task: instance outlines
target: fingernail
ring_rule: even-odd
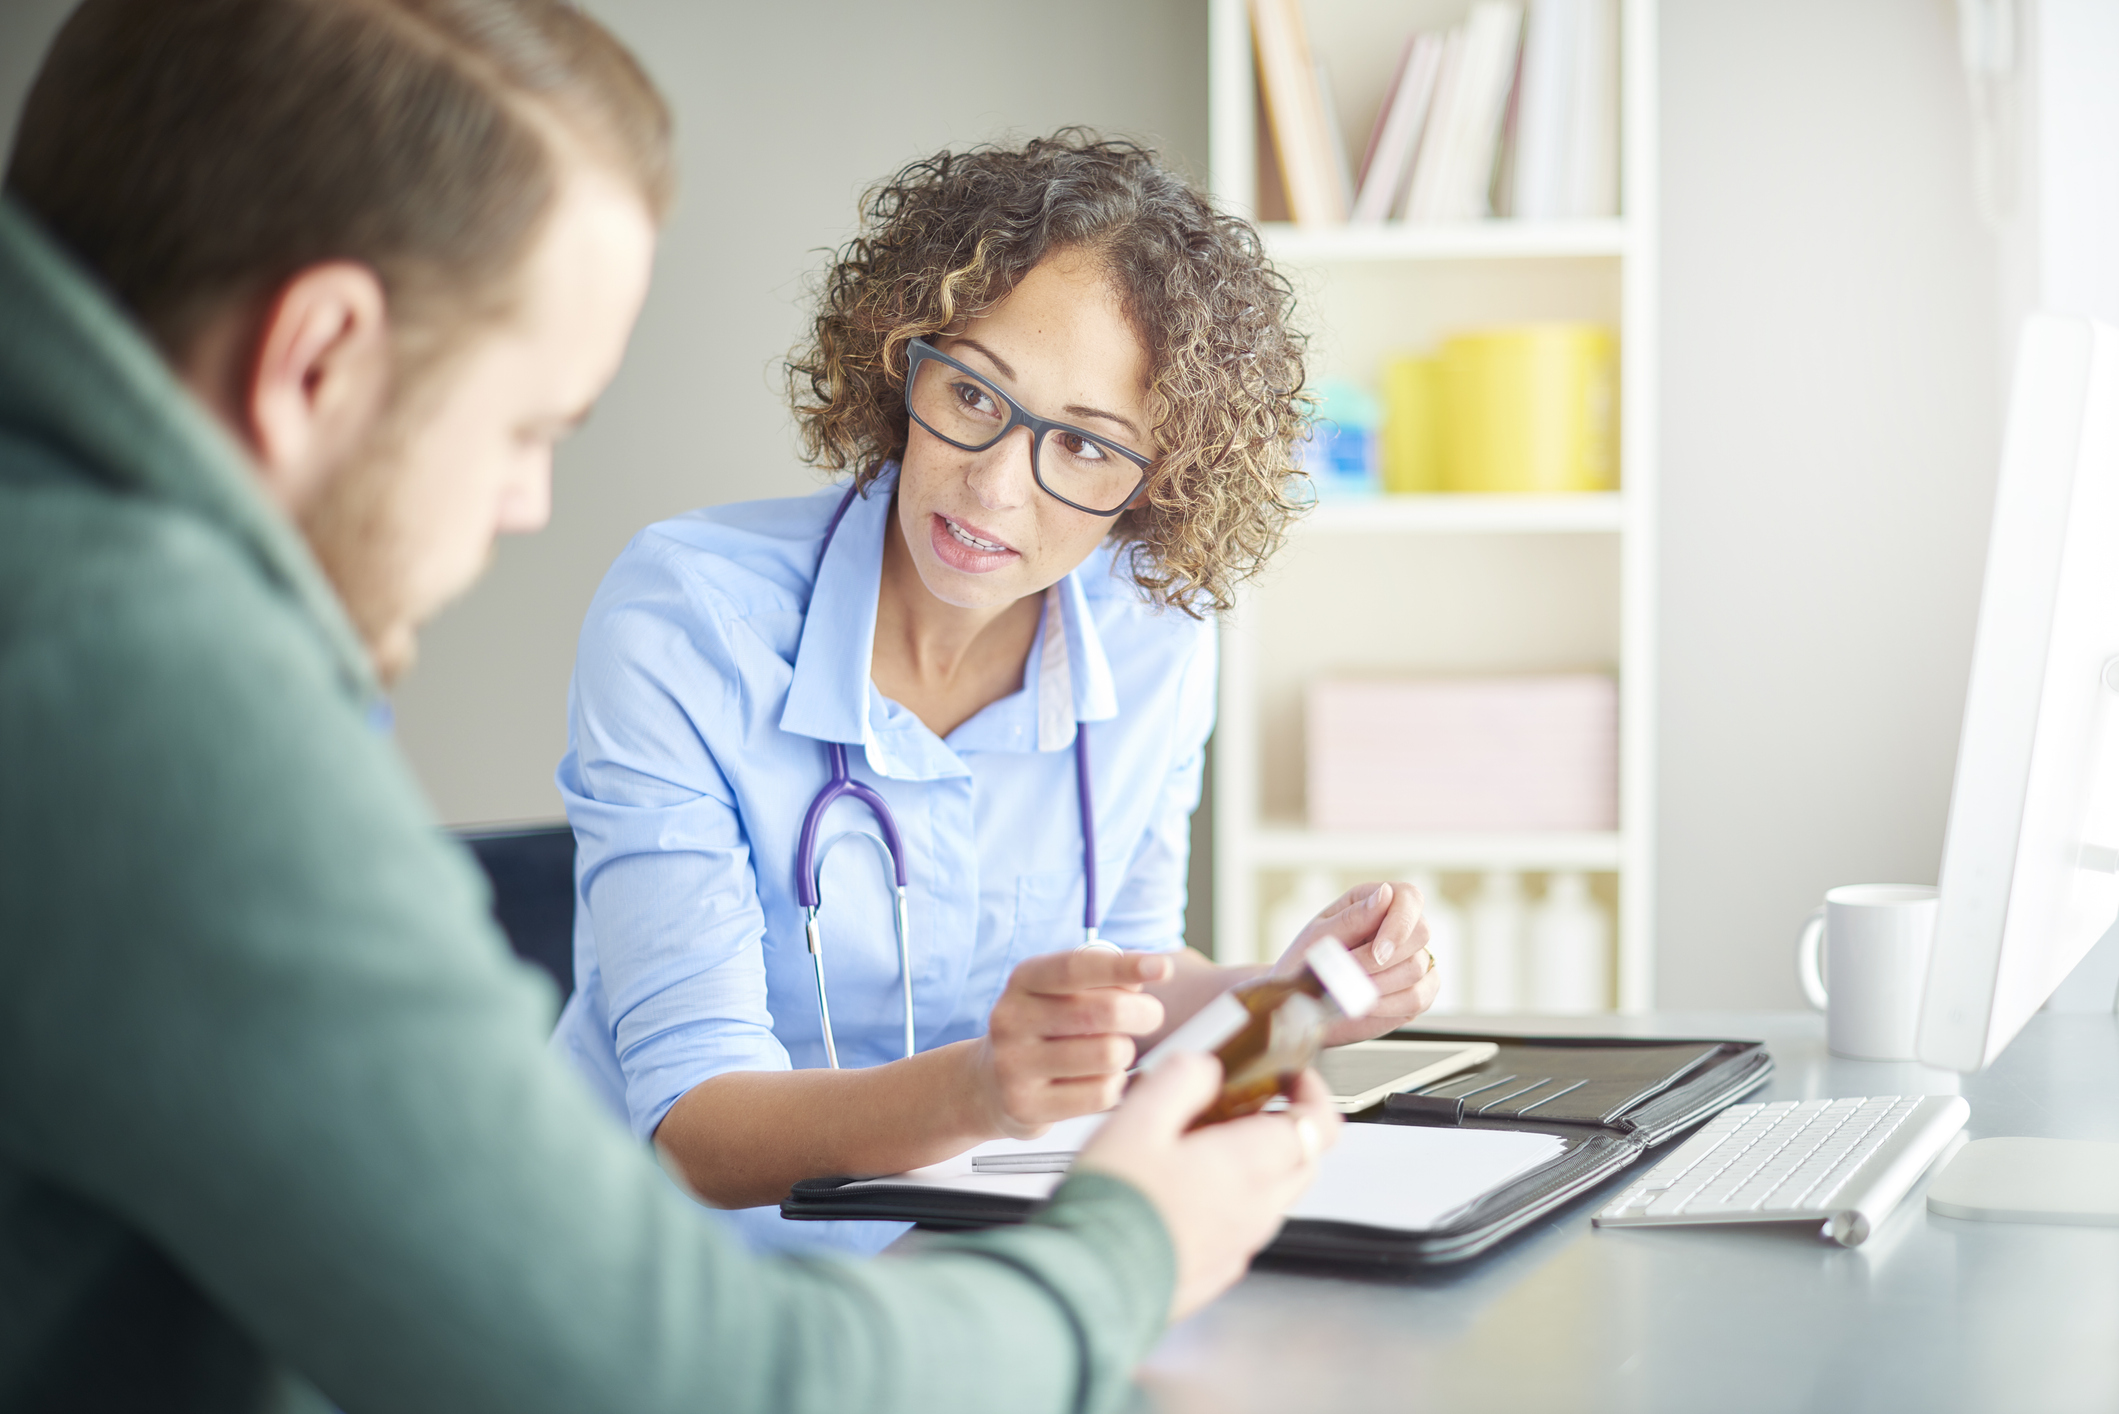
[[[1387,937],[1379,936],[1374,941],[1372,947],[1372,955],[1379,966],[1388,964],[1395,952],[1395,947],[1392,941]]]
[[[1385,903],[1387,898],[1388,884],[1382,884],[1377,887],[1368,900],[1368,907],[1380,907]]]

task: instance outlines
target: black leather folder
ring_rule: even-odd
[[[1514,1036],[1421,1030],[1402,1033],[1407,1039],[1493,1041],[1500,1049],[1489,1063],[1411,1093],[1392,1095],[1350,1122],[1528,1130],[1555,1135],[1563,1146],[1557,1155],[1449,1217],[1445,1226],[1418,1232],[1308,1219],[1291,1219],[1263,1255],[1268,1258],[1387,1269],[1434,1267],[1473,1257],[1629,1167],[1646,1154],[1697,1125],[1766,1082],[1774,1063],[1763,1044],[1747,1041]],[[1028,1200],[956,1190],[865,1184],[847,1177],[798,1182],[781,1207],[791,1219],[865,1219],[911,1221],[933,1228],[964,1229],[1020,1221],[1036,1208]]]

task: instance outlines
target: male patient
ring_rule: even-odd
[[[1189,1057],[1140,1087],[1039,1220],[866,1265],[760,1261],[730,1247],[543,1049],[555,998],[504,952],[473,866],[438,830],[378,721],[378,687],[411,661],[417,624],[475,577],[497,533],[536,529],[548,514],[550,452],[612,375],[642,297],[669,181],[665,110],[629,56],[589,20],[554,0],[89,0],[62,32],[27,105],[0,209],[0,1408],[149,1410],[1052,1410],[1108,1407],[1161,1325],[1222,1289],[1275,1227],[1335,1125],[1313,1076],[1294,1113],[1182,1134],[1216,1083],[1212,1062]]]

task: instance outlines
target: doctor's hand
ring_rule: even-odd
[[[1308,947],[1326,934],[1344,944],[1383,994],[1367,1017],[1338,1021],[1328,1033],[1327,1045],[1341,1045],[1382,1035],[1420,1014],[1432,1004],[1439,987],[1419,890],[1407,883],[1359,884],[1315,915],[1284,954],[1276,970],[1295,966]]]
[[[1097,949],[1041,955],[1020,963],[991,1014],[987,1032],[970,1052],[973,1088],[990,1132],[1013,1138],[1032,1138],[1057,1120],[1101,1112],[1115,1106],[1124,1090],[1124,1074],[1135,1061],[1135,1037],[1151,1034],[1163,1024],[1163,1005],[1142,986],[1167,979],[1175,969],[1171,958],[1162,954],[1120,953]]]
[[[1251,1257],[1278,1232],[1287,1210],[1316,1177],[1318,1156],[1338,1139],[1342,1119],[1330,1106],[1327,1086],[1313,1070],[1301,1075],[1287,1111],[1257,1114],[1186,1133],[1185,1126],[1217,1095],[1223,1070],[1212,1056],[1175,1053],[1141,1080],[1078,1156],[1074,1171],[1099,1171],[1121,1178],[1141,1191],[1160,1214],[1175,1250],[1177,1278],[1170,1316],[1174,1321],[1192,1313],[1241,1277]]]

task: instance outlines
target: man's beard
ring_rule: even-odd
[[[401,485],[405,480],[404,419],[386,414],[372,436],[327,482],[298,518],[300,529],[333,586],[385,686],[393,685],[412,667],[417,655],[416,629],[423,615],[412,601],[414,565]]]

